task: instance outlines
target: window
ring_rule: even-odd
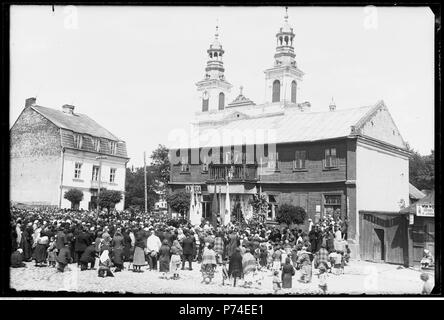
[[[92,173],[92,181],[98,181],[99,171],[100,170],[99,166],[93,166]]]
[[[74,144],[75,148],[81,149],[82,147],[82,141],[83,143],[82,135],[75,133],[73,134],[74,140]]]
[[[96,152],[100,152],[100,139],[98,138],[92,138],[92,141],[93,147]]]
[[[224,109],[225,97],[224,93],[222,91],[219,95],[219,110],[223,110]]]
[[[296,94],[297,86],[296,81],[292,81],[291,86],[291,103],[296,103]]]
[[[186,172],[186,173],[190,171],[190,168],[188,162],[188,157],[182,157],[181,160],[181,172]]]
[[[81,175],[81,171],[82,163],[76,162],[75,165],[74,178],[76,179],[80,179]]]
[[[234,164],[240,164],[245,163],[245,157],[246,157],[245,153],[239,152],[241,151],[235,151],[234,154],[233,160]]]
[[[328,148],[324,150],[326,151],[325,152],[324,167],[327,168],[335,168],[337,167],[336,148]]]
[[[205,155],[202,163],[202,170],[200,171],[204,172],[208,172],[208,163],[207,158]]]
[[[280,100],[280,82],[279,80],[275,80],[273,83],[272,88],[272,102],[279,102]]]
[[[111,141],[109,142],[110,152],[112,154],[116,154],[117,152],[117,142],[113,141]]]
[[[116,168],[110,168],[110,183],[114,183],[115,181],[116,172]]]
[[[204,112],[208,111],[209,105],[209,99],[207,98],[205,99],[204,97],[202,100],[202,112]]]
[[[301,169],[305,169],[306,167],[305,163],[306,159],[306,151],[304,150],[299,150],[301,151],[296,151],[295,154],[294,167],[292,167],[296,170]]]
[[[233,155],[231,151],[229,151],[225,153],[224,162],[224,164],[232,164],[233,162]]]
[[[279,168],[279,164],[278,166],[279,160],[278,153],[276,152],[272,153],[269,153],[268,157],[267,168],[275,170]]]

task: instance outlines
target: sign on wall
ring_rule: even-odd
[[[434,217],[434,205],[428,204],[417,204],[416,207],[416,214],[417,216],[428,217]]]
[[[190,193],[192,189],[193,189],[195,193],[201,193],[201,186],[199,185],[186,185],[185,188],[186,192],[189,192]]]

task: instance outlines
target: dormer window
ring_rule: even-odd
[[[81,149],[82,147],[83,138],[82,135],[75,133],[73,133],[74,141],[74,147],[78,149]]]
[[[189,173],[190,171],[190,167],[188,161],[188,157],[182,157],[181,160],[181,172],[184,173]]]
[[[97,152],[100,152],[100,139],[98,138],[92,138],[93,149]]]
[[[112,154],[116,154],[117,152],[117,142],[113,141],[111,141],[109,142],[110,152]]]

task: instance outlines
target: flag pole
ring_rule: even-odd
[[[144,197],[145,211],[145,215],[147,212],[147,182],[146,165],[146,152],[144,152]]]

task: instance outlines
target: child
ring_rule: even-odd
[[[420,275],[420,279],[424,282],[423,287],[421,294],[423,295],[427,295],[431,294],[432,289],[433,289],[432,285],[429,280],[429,276],[427,273],[423,273]]]
[[[273,261],[273,257],[274,251],[272,245],[268,245],[267,256],[267,268],[269,271],[272,267]]]
[[[51,237],[49,246],[47,250],[48,254],[48,260],[49,266],[51,266],[54,268],[56,265],[56,253],[57,251],[56,246],[56,242],[54,237]]]
[[[222,263],[222,283],[223,287],[225,285],[225,281],[228,280],[229,277],[228,272],[227,266],[227,262],[225,259]]]
[[[69,246],[69,242],[67,241],[65,241],[64,246],[60,250],[57,257],[58,265],[57,271],[60,272],[64,272],[66,265],[72,261],[72,259]]]
[[[273,265],[272,267],[273,271],[279,271],[281,268],[281,259],[282,253],[279,246],[276,246],[275,250],[272,256],[273,258]]]
[[[327,279],[328,275],[326,267],[325,268],[324,264],[321,264],[319,268],[319,276],[318,274],[319,280],[319,287],[322,291],[323,294],[326,294],[327,288]]]
[[[110,269],[111,265],[111,260],[109,256],[109,252],[108,250],[104,250],[101,255],[99,260],[99,264],[98,275],[100,277],[114,277],[114,276]]]
[[[278,277],[279,273],[278,271],[274,271],[273,276],[273,288],[274,294],[277,294],[278,292],[281,288],[281,280],[279,276]]]

